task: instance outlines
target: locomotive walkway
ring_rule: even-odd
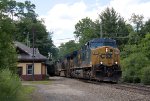
[[[37,89],[32,95],[33,101],[150,101],[150,96],[134,92],[126,91],[128,90],[117,89],[113,87],[104,85],[105,84],[95,85],[97,84],[86,83],[79,80],[67,78],[61,77],[51,77],[50,79],[50,83],[48,84],[33,84],[27,83],[25,84],[36,86],[37,88]]]

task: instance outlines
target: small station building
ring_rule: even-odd
[[[34,57],[33,54],[33,48],[31,48],[19,42],[15,42],[16,49],[18,54],[18,63],[17,68],[18,66],[18,70],[17,72],[21,79],[24,80],[44,80],[46,77],[47,71],[46,64],[45,64],[47,60],[47,58],[41,54],[39,52],[38,48],[34,48]],[[33,65],[34,62],[34,67]]]

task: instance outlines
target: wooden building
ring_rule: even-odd
[[[17,64],[18,70],[18,74],[22,80],[41,80],[45,79],[47,72],[46,64],[45,63],[47,59],[46,57],[40,54],[38,49],[36,47],[34,50],[34,57],[33,54],[33,48],[28,47],[25,45],[19,42],[15,42],[16,49],[18,54],[18,66]],[[33,65],[34,62],[34,67]]]

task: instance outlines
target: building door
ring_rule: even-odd
[[[18,67],[17,72],[17,73],[19,76],[20,78],[22,75],[22,67]]]

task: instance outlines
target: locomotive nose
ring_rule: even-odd
[[[103,62],[103,64],[109,66],[113,65],[115,61],[114,60],[115,56],[114,58],[114,52],[112,47],[102,47],[104,48],[99,48],[98,52],[99,50],[99,54],[100,58],[99,56],[100,60],[99,58],[99,63]]]
[[[93,61],[96,65],[96,77],[99,78],[106,78],[104,77],[111,79],[111,80],[115,79],[113,80],[118,80],[119,78],[120,76],[121,78],[121,72],[119,68],[120,68],[119,54],[119,50],[116,48],[108,46],[102,46],[104,47],[100,47],[96,49],[94,53],[97,53],[93,56],[96,58],[93,58]]]

